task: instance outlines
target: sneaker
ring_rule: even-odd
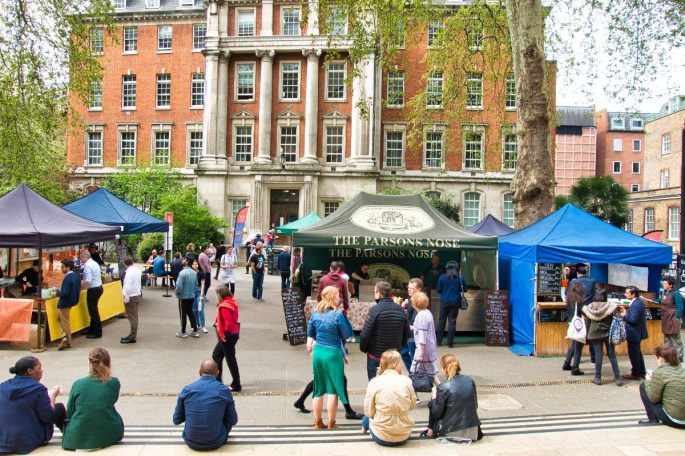
[[[184,332],[177,332],[176,335],[176,337],[182,338],[186,338],[189,336]]]
[[[352,336],[346,340],[346,343],[356,343],[356,338],[353,336]]]
[[[416,399],[416,404],[420,404],[421,402],[420,398],[417,396]]]
[[[258,298],[257,301],[262,302],[264,302],[264,299],[262,298]]]
[[[197,338],[201,337],[200,336],[199,332],[196,331],[192,333],[192,337]]]
[[[203,333],[207,333],[209,332],[207,328],[206,327],[202,327],[202,331]]]
[[[581,369],[575,368],[573,370],[572,368],[571,375],[573,376],[577,376],[584,375],[584,371],[579,370]]]
[[[623,379],[622,381],[621,377],[617,377],[616,376],[615,381],[616,386],[623,386],[624,384]]]
[[[594,384],[600,386],[602,383],[600,378],[598,377],[593,377],[591,381]]]

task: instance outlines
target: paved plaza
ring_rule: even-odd
[[[345,420],[342,406],[338,415],[339,429],[331,431],[312,430],[312,415],[299,413],[292,405],[298,394],[312,378],[311,361],[303,346],[293,347],[281,339],[285,331],[278,276],[266,276],[264,303],[251,299],[251,277],[239,269],[236,297],[240,305],[241,335],[237,347],[243,390],[235,396],[239,420],[226,445],[216,452],[235,454],[325,455],[410,454],[509,455],[685,455],[685,432],[663,426],[637,426],[637,420],[644,418],[637,382],[627,382],[622,388],[608,382],[600,387],[590,383],[592,367],[586,359],[581,366],[587,373],[582,377],[573,377],[561,370],[561,358],[518,357],[507,349],[477,345],[456,345],[454,350],[461,360],[463,373],[474,378],[479,389],[479,415],[483,422],[484,440],[468,446],[418,439],[418,433],[426,427],[429,393],[420,393],[421,402],[413,414],[417,424],[411,440],[404,446],[397,448],[381,448],[360,432],[359,421]],[[48,388],[60,383],[64,391],[58,400],[66,402],[71,384],[87,372],[87,350],[97,346],[105,347],[112,354],[113,374],[121,380],[122,388],[117,408],[127,425],[123,443],[98,452],[109,455],[167,455],[196,453],[185,446],[181,438],[182,426],[174,426],[171,421],[177,394],[183,386],[197,379],[200,362],[209,357],[217,339],[212,331],[198,338],[175,338],[179,325],[177,299],[164,297],[164,287],[144,288],[137,344],[121,345],[118,340],[129,332],[128,320],[116,318],[105,323],[103,339],[97,340],[75,337],[73,349],[57,352],[55,343],[44,353],[38,354],[45,372],[43,382]],[[346,367],[352,407],[363,412],[363,399],[367,383],[365,355],[360,352],[357,344],[350,344],[350,364]],[[6,344],[0,346],[0,381],[9,378],[8,368],[29,350],[12,348]],[[50,444],[33,453],[38,455],[71,454],[60,449],[61,435],[57,430]],[[214,320],[216,299],[211,291],[207,310],[207,323]],[[622,372],[629,370],[628,357],[618,357]],[[604,365],[604,381],[613,378],[608,361]],[[654,356],[645,355],[648,369],[656,367]],[[226,368],[224,382],[231,382]]]

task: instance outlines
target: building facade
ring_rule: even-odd
[[[593,107],[579,107],[559,106],[556,111],[555,152],[555,195],[569,195],[572,187],[580,178],[595,176],[596,148],[596,131]]]
[[[348,59],[347,22],[343,13],[332,8],[325,21],[318,13],[318,1],[265,0],[261,1],[191,0],[119,0],[115,2],[118,41],[93,27],[91,44],[100,54],[105,76],[81,114],[87,128],[69,135],[68,155],[77,183],[94,186],[103,176],[130,166],[173,166],[197,186],[200,197],[207,201],[212,213],[232,221],[237,209],[250,204],[249,230],[261,232],[315,211],[324,217],[361,191],[374,192],[393,187],[440,196],[451,196],[461,205],[464,225],[473,225],[490,212],[510,225],[514,225],[510,186],[516,164],[516,92],[511,74],[500,97],[490,85],[492,79],[480,72],[469,73],[464,120],[450,121],[442,105],[443,90],[449,82],[439,70],[426,77],[425,56],[444,21],[437,19],[414,31],[422,37],[415,43],[406,42],[392,71],[385,71],[372,55],[358,66],[358,75],[348,84],[352,69]],[[430,90],[426,102],[434,115],[423,126],[419,145],[409,143],[409,101],[426,87]],[[465,2],[446,1],[445,15]],[[549,93],[555,94],[555,79],[551,70]]]

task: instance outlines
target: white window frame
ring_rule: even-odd
[[[279,97],[280,101],[298,102],[301,98],[301,63],[298,61],[284,61],[280,63],[280,68]],[[297,93],[295,97],[286,97],[285,89],[284,82],[285,84],[286,68],[285,70],[286,65],[296,65],[297,70],[296,72],[297,82],[296,89]],[[288,74],[294,74],[296,73],[289,69]]]
[[[127,1],[125,0],[113,0],[113,6],[115,10],[121,10],[126,8],[127,6]]]
[[[423,136],[423,146],[422,169],[445,169],[446,153],[445,147],[446,143],[446,126],[443,124],[433,124],[424,129]],[[429,144],[434,144],[440,147],[439,153],[440,151],[439,157],[428,157],[429,148]],[[435,166],[435,160],[439,160],[438,166]],[[431,162],[429,165],[429,158]]]
[[[137,76],[134,74],[127,74],[122,76],[122,110],[135,110],[137,102]],[[126,104],[127,96],[130,100],[132,97],[133,104]],[[127,87],[131,90],[132,87],[132,92],[126,95]],[[128,77],[129,81],[126,81]]]
[[[235,32],[236,36],[244,37],[251,36],[255,36],[256,32],[256,8],[236,8],[235,15]],[[240,27],[241,23],[240,20],[241,14],[246,15],[251,13],[251,33],[247,33],[241,32]]]
[[[665,188],[669,188],[670,182],[670,173],[669,169],[664,169],[660,171],[660,188],[664,189]]]
[[[462,169],[465,171],[481,171],[484,169],[485,159],[486,130],[483,125],[465,125],[462,131]],[[469,157],[466,155],[470,152],[467,151],[469,144],[475,145],[480,143],[480,150],[479,152],[480,156],[478,159],[480,163],[478,167],[471,166],[467,166],[467,161],[475,161],[476,157]],[[474,135],[477,134],[481,134],[479,142],[469,140],[469,135]],[[473,153],[477,152],[474,149]]]
[[[631,184],[631,192],[639,192],[640,190],[640,184]]]
[[[441,31],[445,30],[445,24],[444,20],[440,19],[429,20],[427,32],[427,44],[428,48],[439,48],[443,46],[443,44],[440,40],[439,36]],[[438,41],[436,44],[436,40]]]
[[[194,6],[194,0],[179,0],[179,6],[182,7],[190,7]]]
[[[233,159],[236,164],[251,164],[255,158],[254,123],[252,122],[234,122],[233,129]],[[249,147],[249,160],[242,159],[238,160],[238,137],[243,138],[249,138],[250,143],[242,143],[239,145]],[[238,131],[243,128],[249,128],[249,136],[243,134],[239,135]],[[243,151],[241,154],[245,154]]]
[[[326,64],[325,79],[324,101],[347,101],[347,89],[345,81],[347,77],[347,65],[345,61],[331,61]],[[337,74],[341,72],[337,69],[331,71],[331,65],[342,65],[342,78],[340,82],[342,89],[342,97],[338,98],[334,97],[330,97],[330,91],[331,83],[330,85],[331,74]]]
[[[331,215],[341,207],[342,201],[340,200],[322,199],[322,212],[325,218],[330,215]]]
[[[444,72],[440,71],[433,71],[427,75],[426,84],[426,108],[431,109],[442,109],[444,100]]]
[[[623,146],[622,148],[623,142],[621,138],[614,138],[612,142],[613,144],[613,151],[616,152],[622,152],[623,150]]]
[[[483,72],[471,72],[467,74],[466,101],[466,110],[479,110],[483,109],[484,96],[483,89],[484,89],[483,82]]]
[[[680,207],[668,207],[668,240],[673,241],[679,240],[680,236]]]
[[[279,154],[279,158],[284,153],[285,153],[286,163],[290,164],[298,162],[300,154],[300,142],[299,138],[300,132],[299,124],[294,124],[287,119],[283,120],[279,120],[277,127],[277,141]],[[295,141],[294,144],[288,143],[284,144],[283,139],[284,139],[283,130],[284,128],[293,129],[295,130],[294,137]],[[285,146],[292,147],[294,146],[294,151],[286,153]],[[289,159],[291,154],[295,159]]]
[[[641,140],[639,139],[633,139],[632,142],[632,148],[633,152],[640,152],[641,150]],[[637,147],[636,149],[636,145],[637,143]]]
[[[484,32],[483,28],[473,27],[469,27],[466,32],[467,34],[467,41],[470,51],[479,51],[483,50],[484,38]]]
[[[641,172],[641,163],[639,162],[632,162],[631,166],[632,172],[632,174],[637,175],[639,175]],[[637,166],[637,172],[636,169],[636,164]]]
[[[643,119],[637,118],[632,118],[631,117],[630,122],[631,129],[640,129],[640,130],[644,129],[644,123]]]
[[[346,164],[346,129],[344,124],[328,124],[324,123],[323,156],[324,161],[327,165],[334,166],[341,166]],[[340,135],[335,135],[341,137],[340,152],[340,161],[329,161],[329,147],[339,146],[336,144],[331,144],[329,141],[331,137],[328,130],[333,128],[340,129]]]
[[[145,0],[145,8],[151,9],[154,8],[160,8],[160,0]]]
[[[667,135],[662,135],[661,140],[661,154],[663,155],[672,153],[671,152],[671,141],[670,134],[665,134]]]
[[[235,222],[237,214],[243,207],[247,206],[249,199],[247,198],[231,198],[230,202],[231,206],[231,217],[230,224],[232,227]]]
[[[622,162],[620,161],[613,161],[612,166],[612,173],[615,174],[621,174],[622,172]],[[618,172],[617,169],[617,164],[618,166]]]
[[[202,155],[202,151],[204,146],[204,134],[203,127],[202,123],[189,123],[186,127],[186,158],[185,162],[187,167],[193,168],[197,166]],[[199,133],[203,136],[202,137],[199,149],[199,153],[197,156],[197,163],[192,163],[193,155],[193,151],[198,149],[195,147],[193,147],[193,142],[197,141],[192,138],[193,134]]]
[[[172,124],[168,123],[160,123],[151,125],[151,147],[150,162],[151,166],[170,166],[172,162]],[[158,151],[164,149],[162,148],[158,149],[157,134],[168,134],[168,155],[166,158],[166,162],[159,162]]]
[[[84,156],[84,167],[102,167],[104,163],[104,125],[99,124],[97,125],[87,125],[85,133]],[[90,138],[91,134],[99,134],[99,161],[91,163],[91,142]]]
[[[383,169],[400,169],[405,167],[406,139],[406,131],[407,127],[406,124],[389,123],[384,126],[383,147]],[[389,140],[388,138],[389,134],[401,134],[401,146],[399,160],[399,164],[395,165],[388,164],[389,157],[388,156],[388,144]],[[393,160],[397,160],[397,157],[393,157]]]
[[[654,218],[654,207],[644,208],[644,233],[647,233],[654,230],[655,229]]]
[[[513,127],[511,127],[502,129],[502,172],[512,172],[516,171],[518,151],[517,135]],[[513,144],[514,150],[512,151],[508,149],[512,144],[511,137],[514,138]],[[513,153],[513,159],[507,156]],[[509,165],[513,162],[513,166]]]
[[[207,23],[196,23],[192,25],[192,52],[201,52],[205,47],[206,36],[207,30]],[[204,34],[199,32],[204,29]],[[201,45],[198,47],[199,43]]]
[[[517,109],[516,88],[516,83],[515,78],[513,73],[507,73],[505,81],[505,111],[514,111]]]
[[[155,105],[156,110],[167,110],[171,109],[171,75],[168,73],[161,73],[156,75]],[[165,100],[165,99],[169,101],[165,104],[159,104]]]
[[[173,26],[170,24],[161,24],[157,26],[157,52],[162,53],[168,53],[172,51],[173,45]],[[163,35],[163,33],[166,35],[166,30],[169,30],[168,37]],[[166,43],[168,39],[168,48]]]
[[[249,103],[255,101],[255,87],[256,71],[255,73],[256,66],[254,62],[244,61],[237,61],[235,67],[235,91],[234,89],[235,97],[235,101],[239,103]],[[252,84],[251,89],[251,94],[250,98],[238,98],[242,95],[239,94],[239,82],[240,70],[241,66],[246,67],[251,67]]]
[[[462,222],[464,227],[468,228],[478,223],[482,219],[483,203],[483,194],[479,192],[475,191],[465,191],[462,196],[462,204],[463,212],[462,210],[463,217]],[[471,211],[473,209],[467,207],[467,196],[472,195],[478,195],[478,214],[473,218],[470,214],[469,219],[474,219],[476,220],[472,223],[467,224],[467,210]]]
[[[395,109],[404,108],[405,88],[405,72],[401,70],[392,70],[387,73],[386,94],[386,107]],[[399,101],[400,98],[399,93],[401,93],[401,103],[390,103],[392,102]]]
[[[634,216],[633,209],[628,209],[628,217],[625,229],[628,232],[633,233],[634,225]]]
[[[332,36],[338,37],[347,35],[347,31],[348,23],[347,16],[343,8],[336,6],[331,6],[329,9],[327,18],[326,19],[326,34]],[[342,21],[340,20],[340,16],[342,16]]]
[[[138,26],[123,26],[122,36],[123,54],[138,54]],[[127,37],[127,32],[132,32],[132,36]],[[131,49],[127,49],[127,45],[129,42],[131,45]]]
[[[625,129],[625,119],[621,117],[612,117],[610,123],[610,128],[613,129]]]
[[[90,50],[93,55],[102,55],[104,52],[104,27],[91,27],[89,30],[89,46]]]
[[[88,111],[103,111],[103,100],[102,81],[102,77],[97,80],[91,81]]]
[[[206,85],[205,84],[205,72],[199,73],[191,73],[191,92],[190,94],[191,98],[190,102],[191,109],[200,109],[204,108],[205,92]],[[196,102],[196,98],[201,98],[202,104]],[[202,90],[200,96],[199,88],[201,86]]]
[[[280,14],[281,36],[301,36],[302,32],[302,28],[301,24],[302,18],[302,10],[300,7],[286,6],[281,6]],[[286,11],[298,11],[298,19],[296,23],[297,27],[297,34],[290,33],[286,34],[286,25],[294,25],[291,23],[286,24]]]
[[[117,124],[117,166],[122,167],[135,167],[137,163],[137,141],[138,137],[137,132],[137,124]],[[133,134],[133,150],[132,163],[124,163],[123,156],[123,141],[122,134]]]
[[[506,192],[502,194],[502,222],[511,228],[515,228],[515,214],[513,201],[513,197],[511,192]],[[510,219],[512,223],[508,223],[508,219]],[[510,203],[510,208],[506,207]],[[510,216],[506,215],[510,212]]]

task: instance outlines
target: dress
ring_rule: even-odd
[[[313,359],[314,386],[313,397],[319,397],[327,393],[337,395],[343,404],[348,404],[348,399],[345,393],[344,376],[344,341],[352,335],[351,329],[341,311],[314,312],[309,321],[307,335],[317,340],[314,348]]]
[[[91,377],[85,377],[76,381],[71,388],[67,409],[67,416],[70,420],[65,430],[62,445],[63,449],[92,449],[103,448],[114,444],[122,440],[124,432],[124,425],[121,417],[116,410],[114,406],[118,399],[120,390],[120,383],[118,379],[113,377],[106,383]]]
[[[417,350],[415,353],[410,370],[411,373],[423,373],[436,376],[439,371],[439,363],[437,357],[437,349],[436,336],[433,317],[431,312],[426,308],[417,313],[413,326],[413,336],[416,345],[424,344],[423,356],[419,362],[416,358]]]

